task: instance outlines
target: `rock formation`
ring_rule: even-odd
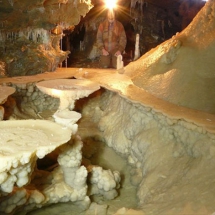
[[[86,15],[86,14],[92,6],[89,1],[65,0],[35,0],[31,1],[25,0],[20,1],[8,0],[9,1],[4,0],[0,6],[0,51],[1,71],[1,75],[12,76],[19,76],[30,75],[47,72],[48,71],[54,71],[68,56],[69,52],[62,51],[60,42],[63,36],[63,30],[67,29],[71,29],[80,22],[80,17]]]
[[[209,1],[202,10],[198,14],[190,25],[180,33],[177,34],[159,46],[151,50],[146,54],[142,56],[139,60],[128,65],[125,73],[131,77],[135,85],[160,98],[180,106],[185,106],[194,109],[200,110],[211,113],[215,113],[215,99],[214,101],[215,92],[213,89],[215,85],[214,76],[215,78],[215,64],[213,59],[214,53],[214,42],[215,32],[214,11],[215,5],[214,1]]]

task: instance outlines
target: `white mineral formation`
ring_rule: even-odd
[[[63,128],[55,123],[49,121],[41,120],[18,120],[14,121],[1,121],[0,124],[0,166],[0,191],[8,193],[12,192],[14,185],[21,187],[29,182],[31,174],[34,169],[37,158],[42,158],[46,155],[51,152],[55,149],[69,140],[71,136],[71,130]]]
[[[90,195],[100,194],[100,195],[104,196],[105,199],[114,199],[118,194],[116,190],[117,189],[120,187],[120,179],[121,181],[120,173],[117,171],[105,170],[101,168],[103,167],[94,166],[91,171],[91,176],[89,182],[90,180],[91,185],[91,189]]]
[[[60,148],[60,153],[58,157],[58,162],[60,166],[55,169],[53,173],[52,185],[47,187],[44,192],[46,196],[49,196],[47,204],[61,202],[69,202],[67,201],[75,202],[84,208],[88,208],[90,203],[90,199],[87,195],[87,191],[88,187],[86,181],[88,173],[86,168],[81,165],[82,159],[82,154],[81,150],[83,145],[82,140],[81,142],[80,137],[77,136],[72,138],[72,140],[67,144],[61,147]]]
[[[71,79],[55,79],[57,80],[52,80],[44,81],[37,83],[36,86],[44,93],[49,95],[60,99],[60,105],[59,110],[61,110],[68,109],[73,110],[75,101],[81,98],[87,97],[88,96],[92,93],[100,89],[100,87],[98,84],[91,81],[82,79],[83,80]]]
[[[68,145],[65,146],[61,148],[62,152],[59,156],[58,158],[58,162],[62,168],[63,170],[65,182],[69,185],[74,188],[83,188],[83,186],[86,186],[86,182],[87,172],[86,168],[83,166],[81,166],[82,156],[82,154],[81,150],[83,145],[82,141],[77,139],[76,142],[72,146]]]
[[[26,212],[36,208],[55,203],[62,202],[75,202],[84,209],[88,208],[90,203],[90,199],[87,195],[87,188],[86,181],[87,173],[86,168],[80,165],[81,156],[80,151],[80,140],[77,138],[73,138],[68,145],[64,146],[60,149],[59,161],[63,166],[59,166],[55,168],[52,172],[50,171],[38,170],[35,168],[33,173],[33,168],[31,169],[32,175],[30,183],[25,186],[21,188],[14,186],[13,192],[6,195],[6,193],[2,193],[0,204],[0,210],[1,214],[6,214],[10,213],[15,214],[16,211],[19,211],[19,207]],[[73,171],[67,172],[68,178],[65,179],[64,170],[64,166],[70,167]],[[70,152],[73,150],[74,148],[74,152]],[[70,156],[76,156],[74,157],[68,157]],[[70,163],[70,159],[72,160]],[[68,174],[73,173],[70,175]]]
[[[124,65],[123,59],[122,55],[118,55],[117,58],[117,70],[123,69]]]
[[[136,38],[135,47],[134,60],[136,60],[140,57],[140,53],[139,42],[140,35],[138,34],[136,34]]]
[[[81,114],[77,112],[73,111],[69,111],[68,109],[63,109],[65,110],[58,111],[54,113],[53,117],[55,120],[55,122],[61,125],[65,126],[69,128],[74,132],[72,133],[76,133],[78,128],[78,125],[75,123],[81,118]]]
[[[131,183],[137,187],[138,204],[145,214],[175,214],[180,215],[185,214],[211,214],[215,209],[214,202],[210,200],[215,192],[214,185],[214,176],[213,172],[215,160],[215,152],[214,148],[215,138],[215,129],[214,125],[208,128],[203,125],[198,125],[196,121],[191,122],[178,116],[177,112],[173,115],[168,107],[165,114],[158,110],[136,103],[134,104],[126,99],[114,93],[110,92],[104,95],[99,99],[100,108],[95,109],[95,115],[90,117],[97,121],[108,146],[112,148],[123,156],[127,161],[131,169]],[[208,115],[208,120],[214,123],[215,117]],[[193,112],[197,117],[199,113]],[[205,112],[200,116],[205,117]],[[124,214],[129,214],[126,209]],[[190,206],[192,210],[185,208]],[[143,97],[147,96],[143,93]]]
[[[28,189],[23,187],[28,185],[35,176],[36,162],[38,158],[42,158],[60,146],[66,143],[71,137],[71,130],[63,127],[53,122],[44,120],[18,120],[14,121],[1,121],[0,124],[0,192],[0,213],[12,213],[17,207],[25,205],[31,205],[30,208],[41,204],[45,200],[44,194],[36,189],[31,189],[35,186],[32,186],[28,192]],[[43,173],[43,181],[45,177]],[[41,179],[40,183],[42,183]]]

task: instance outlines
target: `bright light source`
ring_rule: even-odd
[[[117,0],[105,0],[106,7],[109,9],[112,9],[116,7]]]

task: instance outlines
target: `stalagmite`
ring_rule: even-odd
[[[138,34],[136,34],[136,40],[135,47],[134,60],[137,60],[140,56],[139,42],[139,39],[140,35]]]

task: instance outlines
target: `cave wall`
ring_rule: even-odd
[[[214,167],[215,135],[213,131],[205,128],[204,126],[180,117],[173,117],[157,110],[152,107],[148,107],[142,104],[134,103],[120,96],[116,93],[108,91],[104,93],[101,97],[93,100],[83,109],[83,117],[91,117],[98,125],[104,136],[106,144],[117,152],[126,159],[130,170],[132,184],[138,187],[139,206],[147,214],[179,214],[189,203],[192,210],[189,211],[190,214],[202,214],[202,210],[207,214],[211,214],[215,209],[213,202],[209,201],[215,192],[213,182],[214,181],[212,172]]]
[[[2,0],[0,7],[0,60],[1,64],[0,69],[2,76],[17,76],[30,75],[47,72],[48,71],[54,71],[62,61],[66,59],[69,53],[61,51],[60,42],[63,30],[66,29],[71,28],[80,22],[80,17],[86,15],[86,14],[92,6],[90,1],[64,0],[35,0],[31,1],[25,0],[21,1],[11,0]]]
[[[191,23],[182,31],[155,48],[151,50],[136,61],[129,64],[125,70],[125,74],[131,77],[132,82],[137,86],[144,89],[149,93],[161,99],[177,105],[203,111],[209,113],[214,114],[215,112],[214,89],[214,72],[215,64],[213,59],[215,47],[214,44],[214,37],[215,33],[214,28],[214,1],[208,1],[198,14],[195,17]]]

